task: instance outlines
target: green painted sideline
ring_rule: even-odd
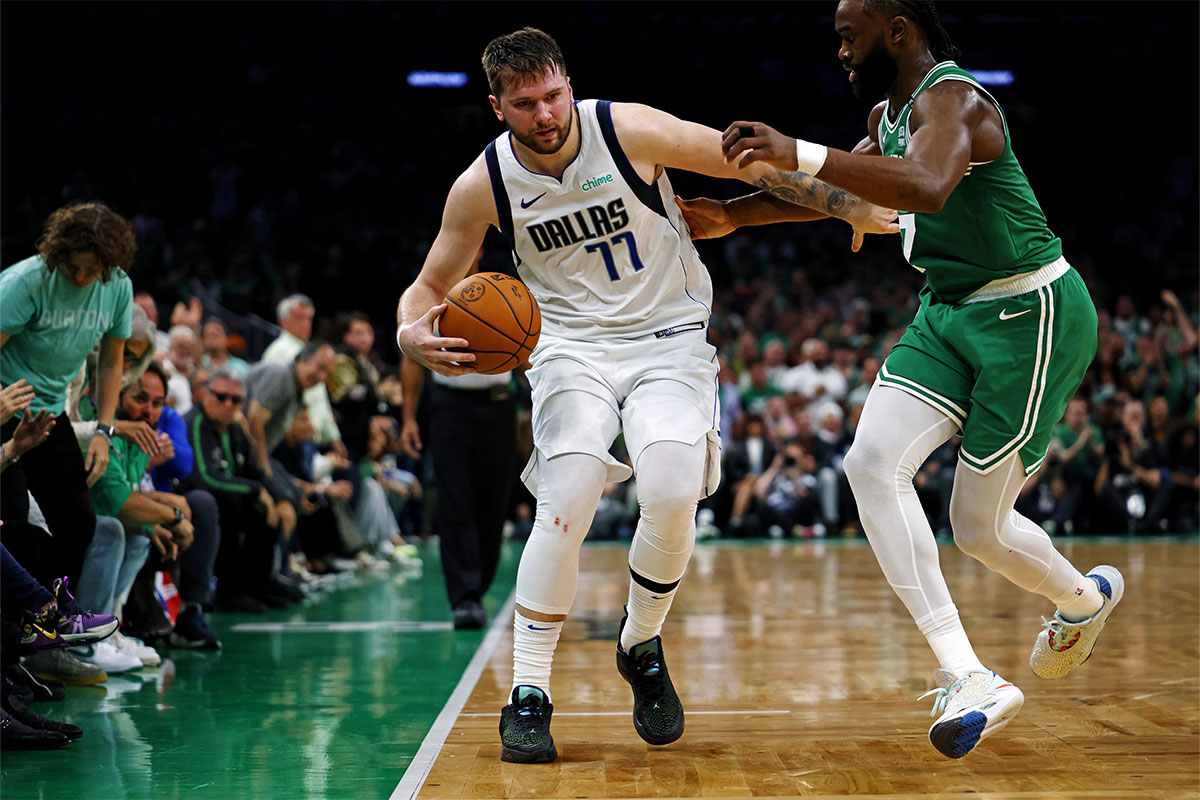
[[[353,585],[321,593],[311,605],[260,615],[214,615],[211,622],[225,644],[221,652],[163,651],[164,666],[111,677],[97,686],[68,688],[64,703],[34,703],[35,712],[81,726],[85,736],[61,751],[7,751],[0,754],[0,795],[6,800],[69,798],[73,800],[124,800],[128,798],[278,798],[322,800],[389,797],[483,639],[484,631],[422,630],[355,630],[323,633],[237,632],[237,623],[449,622],[450,617],[436,544],[422,546],[423,572],[415,577],[398,571],[357,574]],[[506,542],[494,586],[484,602],[492,615],[512,592],[522,543]]]

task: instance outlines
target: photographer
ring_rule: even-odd
[[[1142,402],[1134,400],[1125,404],[1121,416],[1121,425],[1110,435],[1106,449],[1106,456],[1096,478],[1096,490],[1109,517],[1109,529],[1126,530],[1131,533],[1146,533],[1159,532],[1171,497],[1172,480],[1170,471],[1163,467],[1164,455],[1154,441],[1145,435],[1145,409]]]
[[[826,527],[818,522],[820,507],[817,493],[816,462],[798,441],[793,440],[786,443],[782,451],[776,455],[769,468],[755,482],[755,495],[759,501],[764,522],[773,538],[779,538],[790,533],[807,538],[824,535]]]

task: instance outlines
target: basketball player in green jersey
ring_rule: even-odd
[[[886,360],[864,408],[855,441],[844,462],[868,537],[887,578],[914,618],[940,661],[930,742],[947,757],[960,758],[1014,717],[1023,702],[1021,691],[983,666],[971,647],[939,568],[936,542],[912,484],[913,475],[933,450],[961,430],[963,436],[951,505],[951,524],[958,547],[1021,587],[1050,599],[1058,610],[1037,637],[1029,663],[1042,678],[1059,678],[1085,662],[1124,585],[1119,571],[1104,565],[1083,576],[1060,554],[1042,529],[1012,509],[1023,482],[1042,464],[1052,431],[1095,354],[1097,317],[1082,278],[1068,265],[1013,152],[1005,117],[994,98],[952,60],[955,52],[931,2],[900,0],[842,0],[834,21],[842,42],[838,53],[856,95],[873,103],[867,135],[851,153],[784,136],[762,123],[736,121],[722,137],[726,159],[741,166],[764,161],[780,171],[756,182],[765,192],[721,204],[699,200],[684,209],[691,228],[719,236],[736,227],[812,217],[792,204],[805,196],[795,183],[811,175],[881,206],[899,209],[904,256],[927,277],[915,319]]]

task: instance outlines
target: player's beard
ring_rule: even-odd
[[[553,155],[562,149],[566,144],[573,126],[575,111],[573,102],[570,107],[570,115],[565,126],[561,127],[555,125],[553,126],[558,133],[556,143],[548,143],[536,134],[524,135],[509,126],[510,133],[522,144],[531,150],[542,155]]]
[[[856,79],[852,84],[852,91],[857,99],[873,104],[884,98],[885,94],[893,86],[898,74],[898,65],[881,42],[867,55],[859,65],[849,65],[856,73]]]

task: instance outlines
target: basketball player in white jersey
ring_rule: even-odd
[[[447,292],[465,275],[490,225],[512,240],[518,272],[539,303],[543,322],[542,337],[530,360],[535,451],[522,477],[538,497],[535,524],[518,568],[514,630],[514,680],[510,703],[501,714],[502,760],[523,763],[552,761],[558,756],[548,729],[552,711],[549,684],[553,652],[576,592],[579,552],[606,482],[627,480],[632,471],[608,455],[614,439],[622,430],[637,479],[640,519],[629,553],[631,584],[617,649],[618,670],[633,688],[635,730],[650,744],[667,744],[683,734],[683,709],[668,677],[659,633],[693,549],[697,500],[715,490],[720,475],[715,350],[705,340],[712,295],[711,281],[692,244],[663,168],[669,167],[752,182],[760,175],[723,162],[720,132],[642,105],[575,100],[562,55],[551,36],[527,27],[492,41],[482,55],[495,115],[508,127],[456,180],[447,198],[441,229],[414,284],[405,291],[398,308],[398,342],[407,357],[443,375],[466,375],[475,356],[449,350],[470,347],[466,340],[437,336],[434,326]],[[896,215],[813,179],[807,187],[812,220],[833,215],[852,224],[856,251],[864,234],[897,232]]]

